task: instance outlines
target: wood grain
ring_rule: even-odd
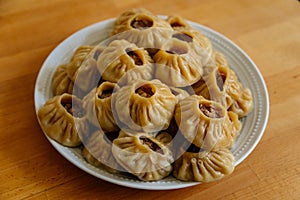
[[[259,1],[243,0],[238,1],[230,0],[217,0],[213,1],[197,0],[169,0],[165,1],[157,0],[131,0],[127,1],[107,0],[98,1],[94,0],[54,0],[50,1],[30,0],[0,0],[0,145],[0,199],[187,199],[300,199],[300,94],[299,90],[300,86],[300,3],[295,0],[263,0]],[[158,14],[177,14],[204,25],[208,26],[225,35],[245,50],[258,66],[267,84],[270,97],[270,115],[268,125],[264,135],[256,148],[245,161],[238,166],[232,175],[220,181],[177,190],[165,191],[145,191],[118,186],[104,181],[87,174],[74,166],[57,153],[45,138],[37,122],[34,109],[33,94],[35,82],[39,69],[50,52],[63,40],[71,34],[88,25],[109,18],[118,16],[121,12],[134,7],[144,7]]]

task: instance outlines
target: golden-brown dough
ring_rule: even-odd
[[[150,11],[143,9],[132,9],[125,12],[120,15],[117,19],[115,23],[113,31],[113,35],[118,34],[116,37],[120,39],[125,39],[135,44],[140,47],[149,48],[159,48],[163,44],[164,40],[170,36],[172,29],[168,23],[164,20],[151,13]]]
[[[106,134],[102,131],[100,130],[96,130],[98,131],[93,132],[89,137],[84,143],[84,147],[82,151],[82,154],[86,161],[93,165],[97,167],[106,169],[107,170],[112,173],[117,173],[124,170],[117,162],[112,154],[112,141],[119,136],[117,135],[119,134],[111,133],[106,133]]]
[[[73,92],[73,88],[74,84],[70,78],[68,76],[66,71],[67,69],[67,65],[62,64],[64,65],[59,65],[56,69],[54,75],[53,74],[52,87],[53,95],[61,95],[65,93],[72,94]]]
[[[56,96],[46,102],[38,111],[38,117],[42,128],[47,135],[61,144],[66,146],[73,147],[77,146],[81,144],[80,134],[87,133],[89,128],[86,120],[85,113],[83,109],[81,100],[74,96],[69,94],[64,94],[59,96]]]
[[[223,105],[225,108],[235,112],[240,117],[246,116],[251,111],[253,107],[253,103],[251,91],[247,88],[244,88],[242,84],[239,82],[235,73],[232,69],[222,66],[217,66],[219,67],[211,68],[203,77],[203,84],[197,82],[193,87],[196,94],[215,101]]]
[[[103,79],[108,81],[117,83],[123,85],[137,79],[143,79],[148,80],[152,79],[154,67],[152,63],[152,60],[147,51],[141,48],[138,48],[136,45],[125,40],[116,40],[111,42],[107,48],[106,47],[100,56],[97,63],[98,69],[101,74]]]
[[[84,97],[83,102],[83,107],[85,108],[87,115],[88,120],[95,126],[101,129],[105,132],[109,132],[118,131],[119,129],[113,115],[112,110],[112,103],[111,101],[113,96],[115,92],[119,88],[117,84],[116,83],[106,82],[102,82],[98,87],[98,88],[93,89],[88,95]]]
[[[150,181],[159,180],[167,176],[171,173],[172,169],[172,164],[174,160],[172,154],[171,150],[164,144],[171,138],[167,135],[160,134],[157,138],[156,136],[145,133],[140,133],[136,132],[132,133],[121,131],[119,137],[113,141],[112,152],[115,158],[122,167],[142,180],[146,181]]]
[[[143,80],[137,80],[131,84],[123,87],[118,90],[113,97],[114,109],[115,114],[119,119],[121,123],[133,130],[139,131],[150,132],[154,132],[166,129],[169,125],[173,114],[176,102],[176,98],[171,92],[169,88],[158,80],[147,81]]]
[[[175,112],[175,119],[177,124],[183,135],[188,141],[201,148],[208,150],[219,147],[224,147],[231,148],[241,128],[241,124],[236,114],[232,112],[228,113],[226,109],[218,103],[213,101],[207,100],[201,96],[192,95],[179,102],[176,107]]]
[[[220,179],[227,175],[231,174],[233,172],[235,159],[229,149],[223,148],[218,149],[214,149],[213,151],[191,152],[185,152],[180,158],[175,161],[173,175],[178,179],[184,181],[212,182]]]

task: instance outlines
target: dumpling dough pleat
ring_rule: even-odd
[[[190,142],[201,148],[208,150],[218,147],[225,147],[229,148],[233,145],[236,138],[241,128],[241,124],[236,114],[232,112],[228,113],[226,109],[218,103],[213,101],[207,100],[201,96],[192,95],[179,102],[176,107],[175,112],[175,118],[176,122],[184,137]]]
[[[185,152],[180,158],[175,161],[173,175],[178,179],[184,181],[210,182],[221,179],[221,178],[232,173],[234,169],[234,164],[235,160],[233,154],[226,148],[221,148],[219,149],[215,149],[212,151],[203,151],[198,153],[190,152]]]
[[[66,146],[73,147],[80,145],[81,141],[80,134],[86,134],[89,129],[83,108],[81,100],[74,96],[69,94],[65,94],[58,96],[56,96],[46,102],[38,111],[38,117],[42,128],[49,137],[55,140],[61,144]]]
[[[74,84],[70,78],[68,76],[66,71],[67,69],[67,65],[61,65],[59,66],[58,66],[53,76],[52,85],[53,96],[54,95],[61,95],[65,93],[72,94],[73,92],[73,88]]]
[[[167,176],[171,173],[173,160],[172,152],[164,145],[169,136],[165,139],[164,135],[159,135],[159,138],[146,133],[128,133],[121,130],[119,137],[113,141],[112,152],[115,158],[123,168],[125,168],[128,172],[133,174],[142,180],[147,181],[152,181],[159,180]]]
[[[147,81],[143,80],[137,80],[131,84],[123,87],[118,90],[113,97],[114,110],[113,111],[116,117],[117,116],[121,123],[133,130],[140,131],[150,132],[154,132],[166,129],[168,127],[174,112],[176,102],[176,98],[171,92],[169,88],[158,80]]]

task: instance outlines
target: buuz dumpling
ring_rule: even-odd
[[[142,180],[146,181],[150,181],[159,180],[169,175],[173,169],[172,164],[174,160],[171,152],[169,148],[164,144],[170,137],[166,135],[159,135],[159,137],[155,137],[155,135],[139,132],[130,133],[124,131],[120,131],[119,137],[113,141],[112,152],[115,158],[122,167]]]
[[[216,102],[208,100],[202,97],[203,96],[192,95],[179,102],[176,107],[175,114],[175,118],[176,122],[184,137],[190,142],[201,148],[208,150],[218,147],[224,147],[231,148],[241,128],[241,124],[236,114],[232,112],[228,112],[223,106]]]
[[[145,80],[137,80],[131,84],[123,87],[118,90],[113,97],[113,102],[114,106],[113,109],[114,115],[118,118],[121,123],[119,126],[125,126],[133,130],[139,131],[150,132],[154,132],[166,129],[168,127],[174,112],[176,101],[177,103],[176,97],[172,93],[169,88],[158,80],[147,81]]]
[[[220,149],[215,149],[211,151],[191,152],[185,152],[180,158],[175,161],[174,167],[173,174],[177,179],[185,181],[211,182],[222,178],[227,175],[231,174],[233,172],[235,159],[231,151],[226,148],[218,148]]]
[[[77,146],[81,144],[81,138],[79,132],[83,134],[88,133],[89,128],[87,124],[87,121],[84,110],[82,107],[82,103],[80,99],[72,95],[68,94],[64,94],[59,96],[56,96],[46,102],[38,111],[38,117],[42,128],[48,136],[63,145],[71,147]]]
[[[103,79],[108,81],[117,83],[121,85],[127,84],[131,81],[138,79],[143,79],[148,80],[152,79],[153,75],[154,67],[152,62],[152,58],[149,56],[147,51],[143,49],[136,46],[136,45],[125,40],[115,40],[109,44],[109,46],[105,48],[99,57],[97,64],[98,69]]]
[[[125,12],[120,15],[115,22],[112,34],[118,39],[125,39],[135,44],[140,47],[149,48],[160,48],[164,42],[166,38],[169,38],[172,31],[173,30],[169,24],[164,20],[158,17],[149,11],[144,9],[132,9]]]

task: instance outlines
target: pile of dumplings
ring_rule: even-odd
[[[243,86],[230,66],[224,55],[214,49],[210,40],[198,30],[193,29],[182,17],[172,16],[163,19],[144,9],[134,9],[123,12],[116,20],[111,32],[111,37],[95,46],[81,46],[76,49],[68,63],[62,64],[57,67],[52,80],[53,98],[49,99],[38,111],[38,116],[42,129],[50,138],[67,147],[79,147],[82,151],[82,155],[88,163],[116,174],[128,174],[143,181],[156,181],[172,175],[177,179],[183,181],[211,182],[220,179],[233,172],[235,159],[230,150],[233,146],[242,126],[240,119],[248,114],[253,109],[253,104],[251,91]]]

